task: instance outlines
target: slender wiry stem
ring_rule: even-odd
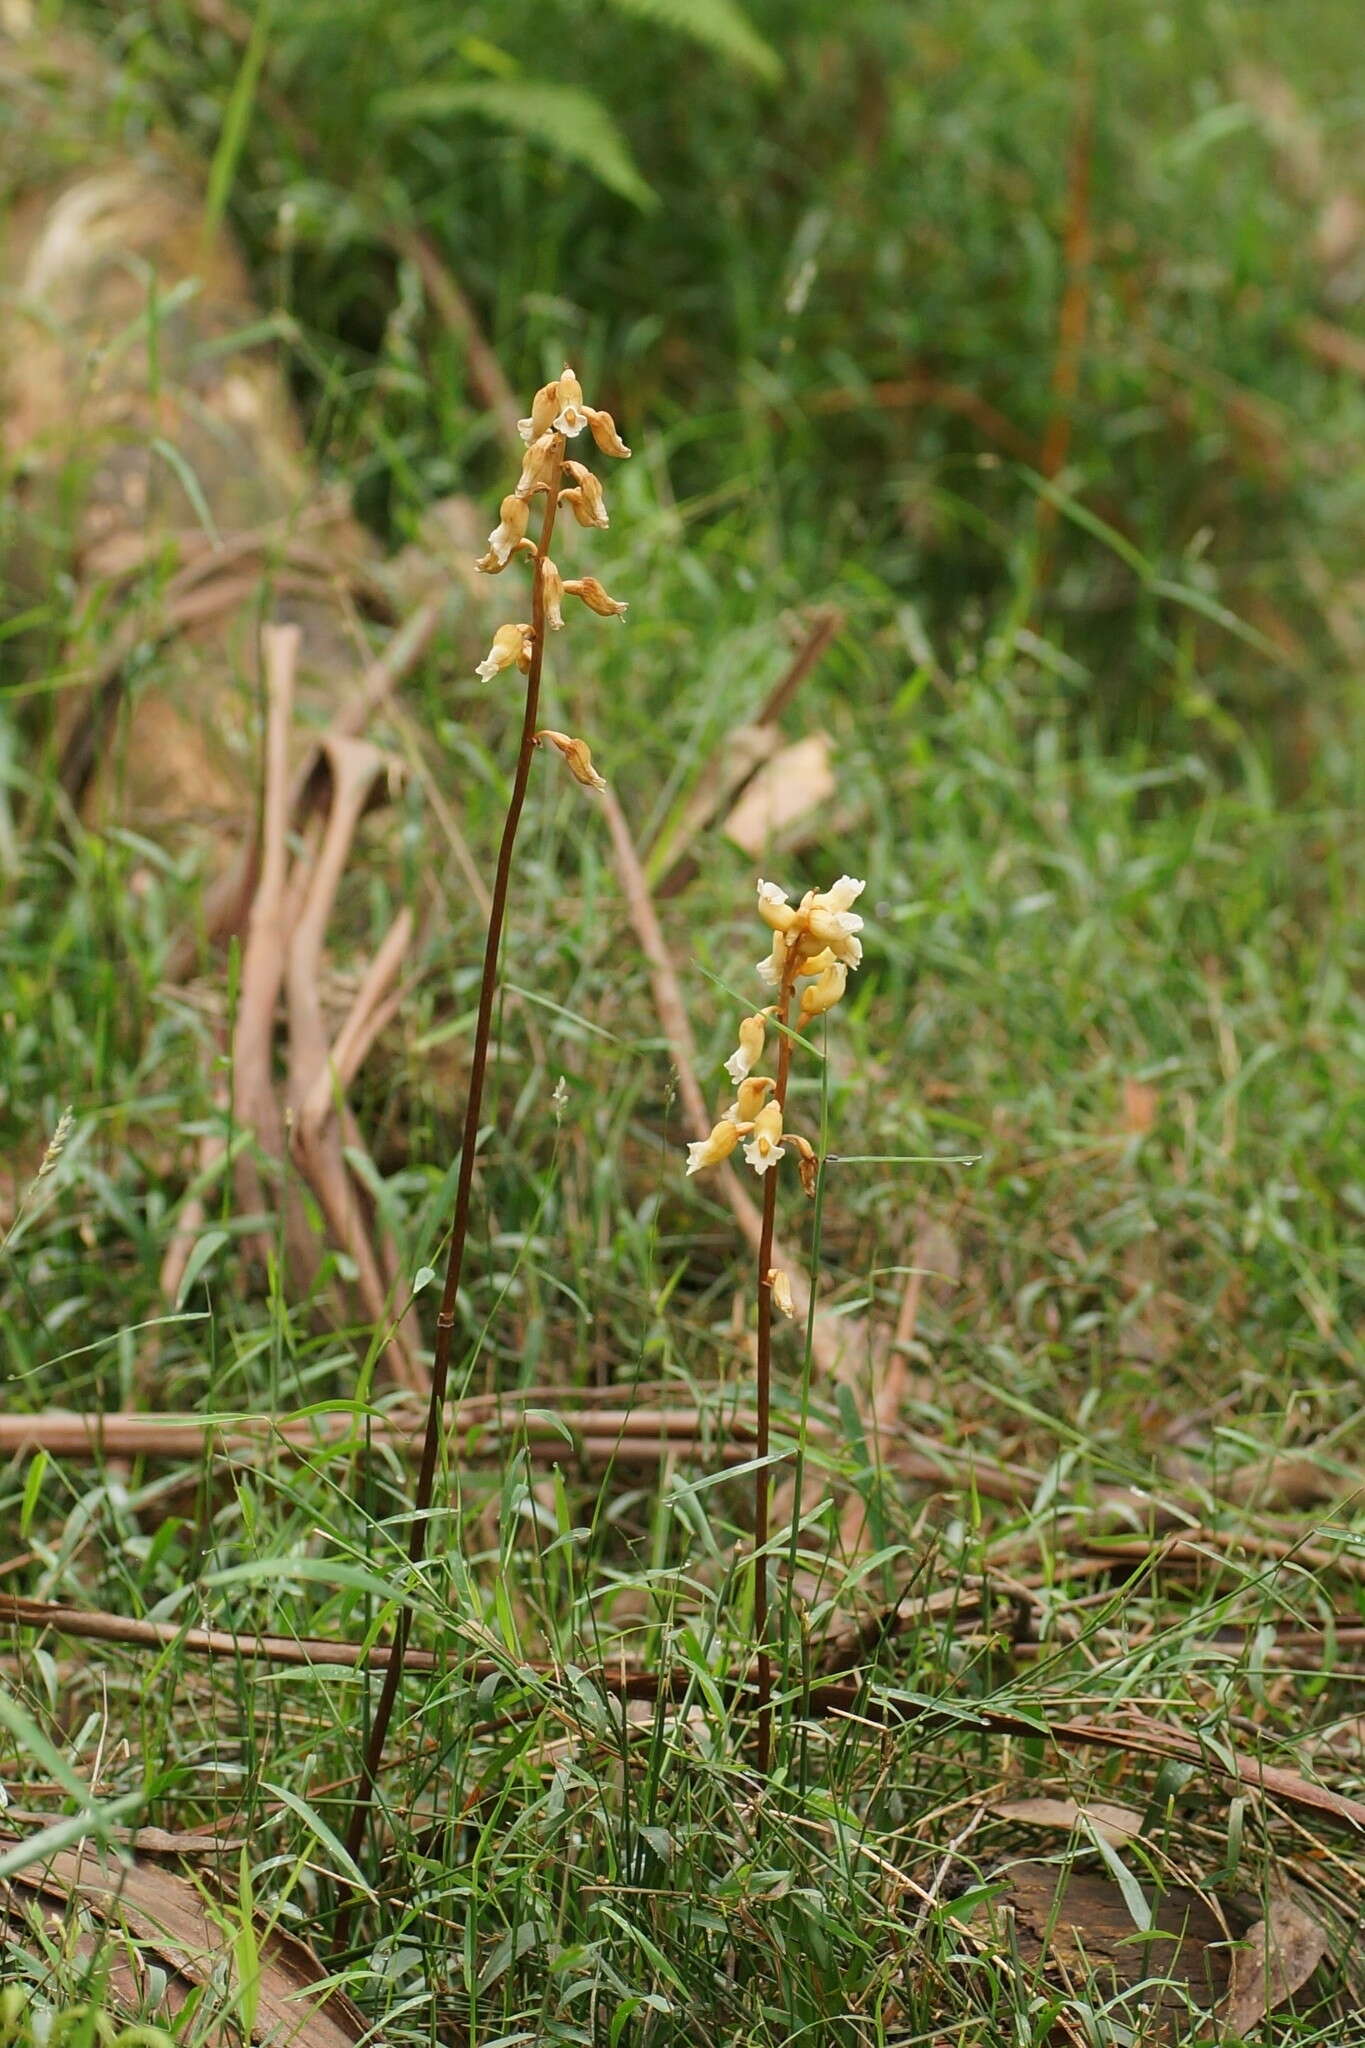
[[[557,437],[558,445],[547,487],[546,508],[532,569],[532,651],[526,681],[524,717],[514,779],[500,845],[490,907],[445,1277],[437,1319],[432,1375],[422,1453],[414,1498],[408,1553],[409,1563],[417,1568],[424,1560],[450,1370],[456,1307],[467,1242],[473,1180],[496,989],[498,964],[516,836],[528,785],[537,721],[546,627],[541,568],[553,536],[564,453],[564,439]],[[345,1845],[352,1860],[357,1861],[383,1758],[411,1628],[411,1609],[398,1608],[393,1643],[364,1756],[359,1791],[349,1819]],[[336,1946],[347,1946],[352,1905],[348,1900],[338,1916]]]
[[[772,1290],[768,1275],[772,1267],[778,1168],[771,1165],[765,1177],[761,1229],[757,1257],[758,1288],[755,1503],[754,1620],[757,1647],[756,1684],[758,1702],[757,1745],[759,1771],[766,1775],[770,1769],[772,1744],[771,1663],[768,1642],[768,1561],[770,1477],[767,1467],[770,1433]],[[779,1046],[774,1100],[785,1110],[790,1067],[792,1040],[786,1027],[794,977],[790,965],[784,974],[776,1006]]]

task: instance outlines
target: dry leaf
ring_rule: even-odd
[[[214,1908],[207,1896],[184,1877],[152,1864],[120,1859],[88,1846],[56,1852],[11,1876],[10,1940],[19,1933],[12,1894],[25,1893],[38,1908],[65,1921],[77,1901],[91,1919],[110,1933],[104,1957],[117,1966],[112,1981],[125,2000],[139,2000],[150,1982],[144,1967],[150,1963],[171,1974],[164,1997],[170,2014],[181,2008],[190,1986],[201,1985],[232,2000],[239,1992],[232,1906]],[[257,1918],[256,1937],[260,1961],[252,2039],[279,2048],[351,2048],[370,2035],[363,2014],[344,1994],[324,1990],[327,1972],[307,1945]],[[0,1847],[16,1846],[12,1838],[0,1837]]]
[[[1080,1834],[1086,1821],[1103,1840],[1114,1846],[1121,1846],[1141,1835],[1142,1816],[1133,1809],[1103,1801],[1079,1802],[1064,1798],[1037,1797],[990,1803],[988,1810],[997,1817],[1070,1834]]]
[[[1020,1860],[994,1873],[1005,1885],[985,1910],[1005,1939],[1001,1908],[1009,1910],[1020,1959],[1073,1987],[1083,1983],[1092,1994],[1114,2002],[1113,2015],[1131,2024],[1139,2009],[1167,2020],[1186,2010],[1188,2001],[1207,2010],[1215,2006],[1229,1983],[1228,1929],[1207,1898],[1187,1886],[1169,1885],[1152,1904],[1152,1932],[1140,1935],[1120,1886],[1109,1878],[1038,1862]],[[1163,2038],[1143,2030],[1142,2039]]]
[[[827,734],[815,733],[771,755],[763,762],[735,804],[723,828],[727,836],[746,853],[756,859],[779,845],[790,847],[801,842],[793,830],[804,820],[816,821],[816,815],[835,793],[836,783],[830,763],[831,741]]]
[[[1328,1942],[1324,1928],[1287,1895],[1273,1900],[1267,1917],[1250,1927],[1245,1942],[1233,1954],[1229,1990],[1219,2010],[1223,2039],[1239,2039],[1307,1983],[1327,1952]]]

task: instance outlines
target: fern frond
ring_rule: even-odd
[[[538,143],[557,155],[589,168],[605,186],[645,210],[657,205],[657,197],[637,168],[622,134],[605,107],[592,95],[575,87],[539,81],[479,80],[421,85],[387,92],[379,97],[379,117],[387,126],[470,113]]]
[[[611,0],[611,4],[620,12],[685,35],[770,82],[782,75],[782,58],[756,30],[735,0]]]

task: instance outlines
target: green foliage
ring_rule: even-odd
[[[619,12],[688,37],[745,68],[763,80],[774,82],[782,75],[782,61],[775,49],[756,32],[744,11],[731,0],[609,0]]]
[[[390,130],[433,119],[445,121],[468,112],[537,141],[568,161],[582,166],[610,190],[639,207],[650,208],[658,199],[639,173],[614,121],[596,98],[579,88],[533,80],[515,83],[491,80],[462,83],[413,85],[380,95],[375,108],[379,123]]]

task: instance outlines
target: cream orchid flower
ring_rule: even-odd
[[[495,632],[488,655],[477,667],[475,672],[484,680],[490,680],[498,673],[515,665],[524,670],[529,667],[532,644],[530,623],[509,624],[501,625]]]
[[[566,586],[554,561],[547,556],[541,562],[540,571],[542,600],[547,625],[554,631],[563,628],[562,599]]]
[[[506,565],[525,536],[529,519],[529,504],[513,492],[501,501],[499,523],[489,535],[487,553],[475,564],[479,570],[489,574],[499,573]]]
[[[746,1160],[760,1177],[781,1161],[785,1154],[781,1139],[783,1135],[783,1112],[781,1103],[773,1101],[766,1104],[754,1120],[752,1136],[743,1148]]]
[[[722,1162],[733,1152],[741,1136],[739,1126],[729,1118],[717,1122],[706,1139],[689,1143],[686,1173],[690,1176],[703,1168]]]
[[[725,1063],[725,1070],[737,1089],[762,1055],[765,1041],[767,1012],[760,1012],[742,1020],[739,1028],[737,1049]]]
[[[558,436],[552,430],[539,435],[528,447],[515,493],[517,497],[527,500],[543,487],[547,487],[559,464],[561,443]],[[581,465],[565,465],[576,469]]]
[[[812,983],[802,990],[796,1028],[800,1032],[810,1023],[833,1007],[843,996],[847,982],[848,968],[843,960],[832,958],[829,963]]]

